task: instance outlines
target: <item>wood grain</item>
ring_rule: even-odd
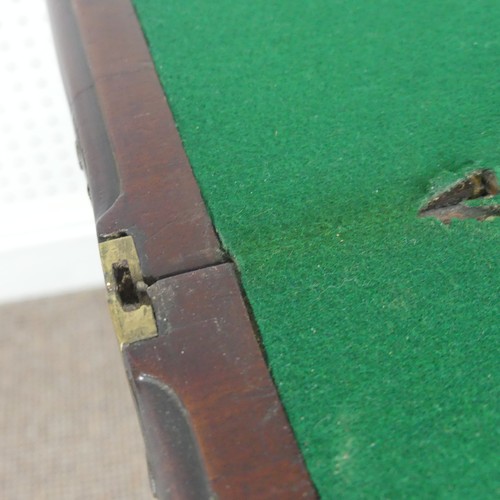
[[[49,8],[66,90],[71,108],[89,184],[89,190],[94,209],[98,234],[101,239],[112,233],[124,232],[134,237],[144,275],[150,280],[222,262],[225,258],[191,169],[133,9],[128,0],[48,0]]]
[[[142,427],[154,493],[160,498],[188,499],[221,498],[291,499],[312,498],[316,495],[267,367],[232,264],[227,263],[196,183],[130,0],[47,0],[67,94],[74,120],[82,166],[86,171],[99,239],[122,232],[134,237],[143,275],[148,283],[159,332],[158,337],[125,346],[123,355]]]
[[[187,422],[184,427],[192,429],[211,489],[219,499],[253,498],[260,499],[287,499],[314,498],[315,494],[253,331],[232,264],[223,264],[160,280],[148,289],[160,328],[159,337],[129,345],[123,353],[133,387],[149,378],[169,393],[174,393],[184,408]],[[172,469],[170,461],[172,447],[168,429],[159,433],[157,415],[165,412],[165,405],[159,397],[155,405],[151,405],[151,396],[139,388],[135,390],[138,406],[147,409],[142,421],[157,421],[157,428],[153,431],[155,445],[166,452],[157,452],[149,459],[150,469],[155,483],[163,485],[163,492],[167,487]],[[185,446],[179,448],[187,450],[193,447],[189,432],[185,432]],[[177,453],[179,462],[183,460],[182,455]],[[143,398],[150,399],[145,406]]]

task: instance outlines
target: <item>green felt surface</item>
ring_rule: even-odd
[[[432,219],[418,219],[415,214],[436,179],[456,179],[476,165],[498,169],[500,165],[500,3],[496,0],[353,1],[134,0],[187,152],[222,241],[240,267],[243,283],[258,323],[273,374],[313,480],[323,498],[491,498],[499,493],[496,453],[498,445],[499,222],[455,221],[449,228]]]

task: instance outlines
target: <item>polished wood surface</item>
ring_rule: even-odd
[[[158,498],[191,499],[216,498],[312,498],[316,495],[269,372],[233,266],[222,250],[199,191],[133,9],[129,0],[48,0],[54,34],[66,89],[76,129],[82,165],[86,172],[100,241],[126,234],[133,237],[155,315],[159,336],[125,345],[123,354],[145,440],[153,490]]]
[[[122,232],[133,236],[140,257],[143,274],[150,280],[222,262],[224,256],[183,148],[134,11],[129,1],[117,0],[48,0],[52,22],[66,89],[76,128],[83,165],[87,173],[90,194],[94,208],[99,239]]]
[[[124,356],[143,422],[158,422],[168,414],[177,439],[158,433],[158,426],[143,429],[149,449],[157,450],[148,460],[152,475],[162,491],[184,476],[183,491],[190,487],[193,491],[182,498],[201,498],[199,491],[212,491],[219,498],[293,499],[315,497],[309,479],[258,344],[239,287],[233,264],[222,264],[157,281],[149,290],[159,328],[159,337],[127,346]],[[172,463],[170,458],[174,455],[178,458]]]

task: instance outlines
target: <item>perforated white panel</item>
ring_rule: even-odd
[[[2,98],[0,102],[0,212],[2,216],[2,229],[0,233],[0,253],[3,285],[0,289],[0,302],[102,285],[93,220],[84,177],[78,166],[74,144],[74,134],[58,69],[44,0],[2,0],[2,14],[0,18],[0,89]]]

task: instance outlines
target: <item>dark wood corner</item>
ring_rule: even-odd
[[[124,351],[125,363],[134,391],[149,455],[148,462],[157,487],[164,492],[171,485],[184,488],[182,498],[207,498],[202,493],[209,492],[219,498],[293,499],[314,497],[309,479],[258,344],[241,293],[233,265],[228,263],[186,273],[159,281],[149,288],[159,330],[159,337],[129,345]],[[165,415],[171,419],[172,435],[159,431]],[[158,425],[145,426],[145,422],[158,422]],[[184,482],[176,481],[182,477],[186,478]]]
[[[99,240],[104,240],[126,234],[133,238],[155,317],[158,336],[125,345],[123,355],[144,436],[153,489],[158,498],[188,499],[223,498],[289,499],[312,498],[316,495],[258,343],[233,264],[227,263],[188,161],[130,0],[48,0],[55,41],[78,140],[78,148],[82,166],[86,172]]]
[[[81,162],[87,174],[90,195],[94,209],[99,239],[122,232],[134,237],[144,276],[154,279],[222,262],[224,257],[187,158],[131,3],[127,0],[48,0],[49,9],[64,82],[77,134]]]

